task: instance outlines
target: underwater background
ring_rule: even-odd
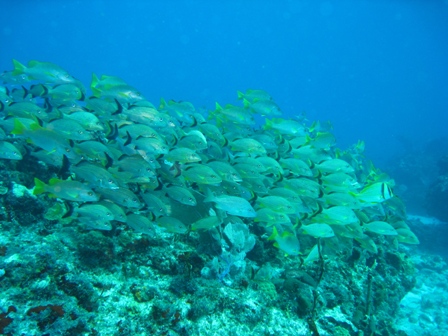
[[[30,59],[57,64],[88,88],[93,74],[117,76],[136,89],[158,108],[161,100],[192,103],[198,111],[216,111],[215,103],[241,105],[236,92],[251,89],[266,90],[282,110],[281,118],[305,120],[309,128],[313,121],[331,122],[337,149],[348,150],[360,140],[365,142],[364,156],[394,181],[393,191],[406,204],[406,223],[418,237],[421,245],[394,245],[389,239],[380,253],[366,252],[355,243],[361,256],[351,252],[338,259],[333,248],[324,274],[320,280],[320,260],[315,260],[310,272],[272,246],[269,252],[248,249],[232,271],[216,267],[217,276],[203,274],[205,268],[212,270],[218,254],[192,246],[220,245],[203,237],[193,242],[179,238],[177,233],[162,234],[161,244],[152,239],[119,234],[98,230],[80,230],[79,236],[62,224],[52,227],[42,214],[54,204],[30,196],[10,195],[13,181],[31,190],[34,177],[51,179],[52,169],[11,166],[12,160],[2,160],[2,186],[10,188],[2,197],[2,226],[0,246],[0,332],[4,334],[93,335],[187,335],[202,334],[359,335],[363,332],[381,335],[446,335],[447,323],[443,317],[448,307],[444,302],[447,297],[448,185],[448,2],[439,1],[247,1],[218,2],[194,1],[16,1],[3,4],[0,14],[0,72],[14,70],[13,58],[26,65]],[[366,298],[368,277],[376,279],[375,295],[364,300],[372,303],[374,315],[363,301],[356,303],[356,296]],[[44,263],[45,259],[62,261],[67,269],[53,269]],[[268,242],[269,233],[251,232],[258,241]],[[234,256],[235,243],[227,236],[227,251]],[[13,213],[26,205],[33,211],[22,215]],[[250,275],[264,266],[269,276]],[[305,286],[316,289],[320,285],[321,300]],[[20,255],[21,244],[15,240],[19,235],[27,246]],[[256,128],[264,124],[264,118],[258,115]],[[22,86],[5,82],[10,90]],[[35,263],[28,266],[25,261],[34,259]],[[301,241],[301,246],[314,246]]]

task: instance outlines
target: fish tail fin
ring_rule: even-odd
[[[206,198],[202,201],[205,202],[211,202],[213,201],[215,197],[212,192],[208,187],[206,190]]]
[[[24,74],[27,68],[22,64],[18,61],[14,59],[13,60],[14,70],[12,71],[13,75],[17,75]]]
[[[166,108],[168,104],[167,103],[164,98],[161,98],[160,100],[160,104],[159,108],[162,109]]]
[[[95,87],[91,87],[92,92],[95,97],[101,97],[101,90]]]
[[[92,79],[90,87],[92,88],[96,88],[98,85],[100,81],[98,77],[95,73],[92,73]]]
[[[250,107],[250,103],[247,99],[243,98],[243,104],[244,108],[248,108]]]
[[[273,122],[270,120],[269,119],[265,119],[265,125],[263,127],[264,130],[267,130],[272,128]]]
[[[33,195],[37,195],[41,194],[45,192],[45,188],[46,184],[42,181],[37,178],[34,178],[35,186],[33,191]]]
[[[277,236],[279,236],[278,232],[275,225],[273,227],[273,231],[271,235],[268,239],[269,240],[275,240]]]
[[[14,128],[12,129],[11,134],[18,135],[22,134],[26,131],[26,127],[17,119],[14,119]]]

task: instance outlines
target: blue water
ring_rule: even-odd
[[[366,140],[367,154],[380,166],[387,168],[387,162],[403,149],[403,142],[416,146],[423,146],[431,140],[445,136],[448,117],[448,4],[444,1],[268,1],[203,1],[47,1],[10,1],[0,12],[0,36],[1,40],[0,67],[1,71],[12,69],[11,59],[15,58],[24,63],[32,59],[57,63],[83,82],[89,82],[92,72],[119,76],[141,90],[148,100],[158,104],[160,98],[191,101],[197,107],[214,109],[215,103],[236,103],[236,91],[257,88],[269,91],[286,115],[293,116],[305,112],[309,120],[332,120],[339,147],[345,148],[360,139]]]

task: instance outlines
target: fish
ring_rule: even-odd
[[[165,159],[173,163],[178,162],[182,164],[189,163],[199,162],[201,161],[201,157],[193,150],[189,148],[185,148],[181,147],[180,148],[176,148],[172,149],[166,154],[164,156]]]
[[[13,61],[14,69],[12,73],[15,76],[22,75],[26,75],[28,79],[33,80],[40,80],[45,83],[62,84],[68,83],[72,83],[77,85],[83,89],[82,84],[68,73],[68,72],[57,65],[49,62],[43,62],[32,60],[28,62],[27,66],[23,65],[18,61],[14,59]]]
[[[186,187],[174,186],[168,186],[163,189],[166,192],[170,198],[182,204],[190,206],[196,206],[197,204],[196,198],[194,196],[189,189],[185,188]]]
[[[303,234],[307,234],[316,238],[329,238],[335,236],[335,234],[331,226],[323,223],[324,224],[310,224],[302,226],[300,229]]]
[[[292,135],[297,136],[306,134],[306,130],[304,125],[297,121],[291,119],[273,118],[271,119],[266,119],[263,128],[265,130],[273,130],[283,135]]]
[[[266,155],[266,149],[257,141],[253,139],[249,138],[240,138],[242,139],[238,139],[231,142],[230,147],[232,151],[244,153],[242,155],[246,154],[250,156],[258,156],[258,155],[262,156]]]
[[[158,226],[165,228],[168,232],[182,234],[186,234],[189,230],[187,226],[178,219],[173,217],[158,217],[157,222]]]
[[[129,214],[126,218],[126,224],[131,227],[131,228],[137,232],[145,234],[152,236],[155,234],[154,225],[155,223],[151,221],[146,217],[142,215],[138,214]]]
[[[278,196],[264,196],[266,197],[258,198],[257,201],[257,205],[262,208],[269,208],[277,212],[281,212],[287,214],[291,214],[295,213],[295,210],[292,204],[286,199],[282,197]]]
[[[330,224],[333,225],[345,225],[353,223],[358,223],[359,219],[351,208],[344,206],[334,206],[329,208],[323,209],[322,212],[313,217],[313,222]]]
[[[206,165],[202,165],[198,164],[199,165],[194,165],[186,167],[182,172],[182,176],[188,181],[192,183],[203,184],[218,184],[222,182],[222,179],[213,169]]]
[[[395,230],[393,226],[386,222],[382,221],[374,221],[363,225],[365,226],[362,227],[367,231],[383,235],[390,235],[394,236],[398,235],[397,231]]]
[[[78,111],[80,112],[76,112],[64,115],[65,118],[71,119],[79,123],[85,130],[93,132],[94,131],[104,131],[105,129],[100,120],[95,114],[88,112],[82,111]]]
[[[256,217],[254,218],[254,222],[265,222],[271,225],[278,224],[291,224],[291,220],[286,213],[278,212],[270,208],[261,208],[257,210],[256,211]]]
[[[224,195],[215,196],[209,190],[207,197],[202,201],[206,203],[211,202],[215,203],[215,207],[224,211],[228,214],[241,217],[252,218],[256,217],[256,212],[251,205],[246,199],[240,197],[234,196]]]
[[[338,149],[330,122],[309,122],[303,114],[290,118],[283,115],[279,104],[265,91],[252,89],[239,93],[236,105],[216,103],[214,111],[197,108],[189,101],[161,100],[157,106],[146,99],[140,91],[119,77],[93,74],[88,93],[83,84],[61,67],[48,62],[32,61],[25,65],[13,60],[14,70],[4,72],[0,80],[6,84],[0,87],[0,158],[6,165],[21,166],[39,162],[52,177],[46,185],[37,174],[33,194],[61,198],[47,212],[46,220],[75,220],[88,230],[111,230],[119,225],[120,229],[150,235],[152,239],[164,239],[160,229],[175,235],[184,235],[194,231],[193,236],[209,237],[227,251],[222,235],[233,235],[234,223],[244,227],[244,232],[260,240],[269,239],[284,255],[297,256],[306,251],[307,261],[319,259],[319,254],[311,237],[325,238],[325,254],[336,253],[354,243],[369,254],[377,254],[378,248],[370,235],[391,235],[394,242],[416,244],[419,240],[406,224],[406,209],[400,198],[393,194],[394,180],[372,164],[365,155],[362,140],[345,150]],[[268,243],[264,249],[274,249]]]
[[[156,194],[152,192],[147,192],[140,195],[147,206],[148,210],[150,210],[155,216],[156,217],[165,216],[169,216],[170,214],[169,204],[165,203],[162,198],[161,195]]]
[[[55,178],[50,179],[48,184],[46,184],[42,181],[37,178],[34,178],[35,186],[33,190],[33,195],[39,195],[43,193],[50,193],[51,196],[60,198],[65,200],[79,202],[95,202],[99,200],[99,198],[94,191],[82,183],[78,181],[70,180],[62,180]]]
[[[135,209],[140,209],[142,206],[142,204],[137,195],[136,195],[130,190],[126,188],[122,187],[113,189],[100,187],[94,188],[104,199],[109,200],[113,202],[126,208]]]
[[[298,239],[294,233],[287,231],[283,231],[280,235],[278,232],[276,226],[273,226],[273,230],[271,236],[267,240],[275,240],[274,246],[278,248],[283,251],[286,255],[295,256],[300,255],[300,243]]]
[[[9,142],[5,141],[0,141],[0,158],[2,159],[15,160],[22,160],[23,158],[22,154],[18,148],[13,144]]]
[[[252,102],[246,99],[243,100],[245,107],[250,108],[253,112],[262,116],[281,116],[282,114],[280,108],[273,100],[269,99],[253,99]]]
[[[90,219],[96,221],[110,221],[114,219],[114,217],[111,211],[106,207],[100,204],[82,204],[82,205],[78,207],[73,211],[79,216],[84,218],[84,219],[88,220]],[[77,218],[80,219],[79,217]]]
[[[70,143],[67,139],[55,131],[50,129],[45,128],[40,126],[36,123],[31,124],[28,130],[19,120],[15,119],[14,122],[14,129],[10,132],[15,135],[20,135],[28,138],[34,144],[50,153],[56,152],[60,155],[64,155],[71,159],[75,159],[77,156]]]
[[[86,181],[92,187],[99,187],[109,189],[119,189],[119,183],[115,177],[103,167],[99,165],[93,164],[86,161],[83,161],[79,163],[70,167],[70,171],[76,174],[77,178]]]
[[[250,102],[253,102],[259,100],[272,100],[272,99],[271,95],[267,92],[263,90],[255,89],[248,89],[244,94],[240,91],[237,92],[238,99],[245,99]]]
[[[363,206],[369,206],[386,201],[394,196],[393,192],[391,188],[387,183],[383,182],[379,182],[365,186],[359,193],[353,193],[354,196],[360,201]]]
[[[202,218],[198,220],[191,224],[191,230],[194,231],[203,230],[207,231],[216,227],[222,223],[222,220],[217,216],[207,216],[209,217]]]

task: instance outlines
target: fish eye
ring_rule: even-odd
[[[80,131],[79,129],[78,134],[82,135],[84,133],[81,129]]]
[[[112,184],[114,182],[110,179],[109,178],[108,183]]]
[[[161,117],[160,116],[159,121],[163,121],[163,118]]]
[[[133,197],[132,202],[136,202],[135,203],[138,201],[136,200],[138,199],[134,198]]]
[[[70,148],[67,148],[64,150],[68,153],[71,151]]]
[[[90,191],[86,194],[89,196],[93,196],[93,192]]]
[[[189,202],[193,202],[193,199],[191,198],[188,199]]]

